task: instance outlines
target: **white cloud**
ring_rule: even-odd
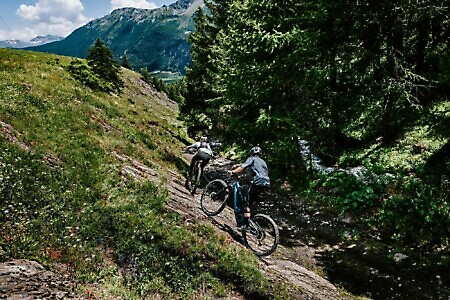
[[[28,41],[39,34],[34,31],[34,29],[28,28],[22,28],[19,30],[15,29],[9,30],[0,30],[0,40],[8,40],[12,39],[17,40]]]
[[[144,0],[111,0],[111,5],[112,9],[115,9],[125,7],[130,7],[148,9],[153,9],[158,7],[155,3]]]
[[[42,35],[49,34],[61,36],[65,36],[72,32],[75,29],[85,24],[89,19],[83,15],[84,8],[80,0],[38,0],[35,5],[26,5],[22,4],[16,12],[17,15],[27,22],[31,23],[31,26],[25,28],[21,28],[19,33],[16,34],[17,37],[26,40],[30,39],[37,35]]]

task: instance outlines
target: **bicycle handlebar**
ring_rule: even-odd
[[[226,180],[224,180],[230,184],[232,184],[234,182],[240,182],[239,177],[241,176],[245,176],[245,174],[237,173],[231,173],[231,172],[229,169],[226,174]],[[252,180],[251,183],[253,182]]]

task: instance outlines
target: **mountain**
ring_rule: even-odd
[[[37,36],[28,42],[23,41],[19,40],[6,40],[0,41],[0,48],[23,48],[35,46],[38,46],[57,41],[59,41],[63,39],[63,37],[56,36],[52,35],[45,35],[43,36]]]
[[[27,48],[30,50],[76,57],[85,58],[89,49],[97,38],[101,39],[113,53],[118,62],[124,54],[135,70],[145,68],[149,71],[170,71],[183,74],[185,68],[190,62],[190,46],[187,40],[188,33],[194,29],[192,17],[198,7],[204,5],[202,0],[180,0],[173,4],[155,9],[122,8],[114,10],[111,14],[92,21],[76,30],[63,40],[40,46]]]

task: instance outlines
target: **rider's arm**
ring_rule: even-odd
[[[241,173],[243,171],[248,167],[252,165],[253,163],[254,158],[253,157],[249,157],[246,161],[245,163],[240,166],[239,166],[231,171],[233,175],[234,174]]]
[[[231,171],[232,174],[242,173],[240,172],[245,171],[243,170],[245,169],[240,166]]]
[[[186,147],[186,150],[189,150],[193,148],[197,149],[199,147],[200,143],[198,142],[195,143],[191,145]]]

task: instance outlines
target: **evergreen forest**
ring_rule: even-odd
[[[449,132],[450,104],[449,99],[450,67],[448,2],[437,0],[401,1],[299,1],[207,0],[205,9],[198,10],[195,16],[196,31],[190,35],[192,62],[184,82],[184,100],[181,105],[182,117],[193,128],[207,127],[236,153],[245,156],[252,145],[260,145],[270,166],[272,177],[280,182],[289,182],[295,189],[341,214],[350,214],[367,228],[377,228],[385,238],[405,247],[413,246],[448,257],[448,241],[450,224],[449,183]],[[301,157],[299,141],[307,141],[313,153],[322,159],[322,164],[340,169],[362,166],[366,175],[364,181],[344,172],[314,173],[311,162]]]

